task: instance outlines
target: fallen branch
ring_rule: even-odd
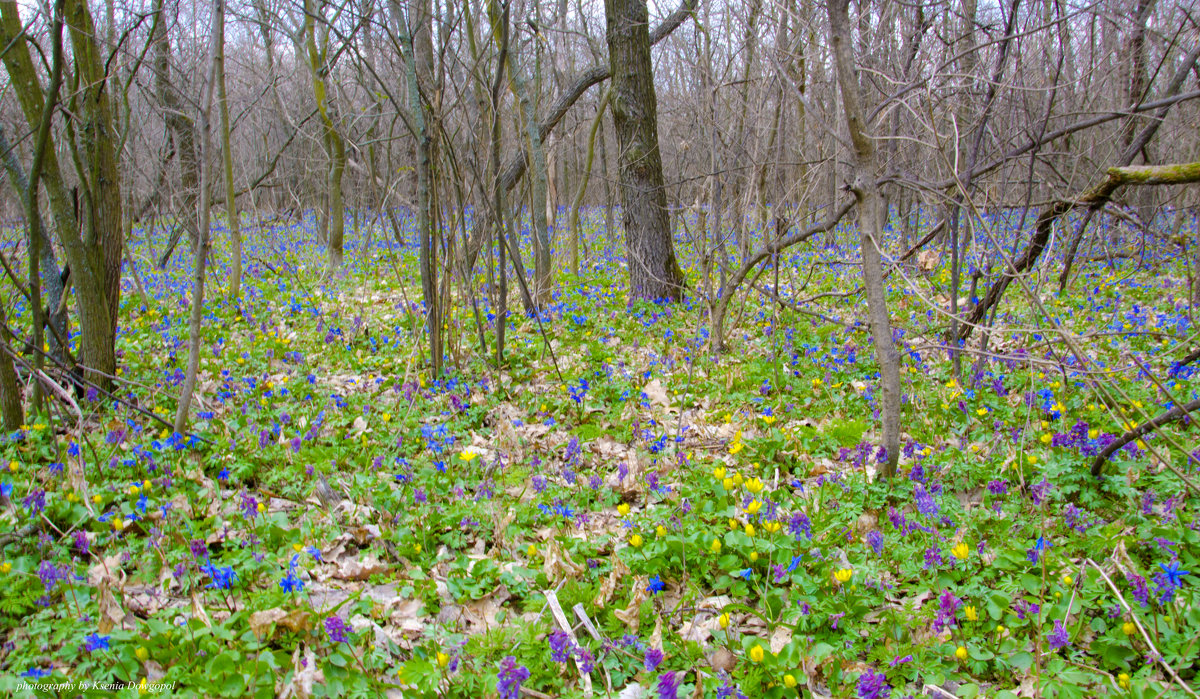
[[[1091,210],[1101,207],[1123,186],[1192,184],[1200,181],[1200,162],[1153,166],[1110,167],[1103,181],[1074,198],[1056,201],[1043,208],[1035,224],[1035,234],[1021,255],[989,288],[982,300],[974,306],[966,322],[958,329],[956,340],[966,340],[976,325],[980,324],[992,307],[998,304],[1008,287],[1015,278],[1029,271],[1036,263],[1049,242],[1054,224],[1060,218],[1076,208],[1087,207]]]
[[[1104,463],[1115,453],[1129,443],[1140,439],[1146,435],[1164,425],[1179,421],[1192,412],[1200,408],[1200,398],[1181,406],[1177,405],[1152,419],[1126,432],[1102,450],[1092,463],[1091,471],[1092,477],[1098,477],[1102,471]]]

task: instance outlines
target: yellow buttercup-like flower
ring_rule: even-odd
[[[757,476],[745,482],[746,489],[752,493],[756,494],[762,491],[764,487],[762,481]]]
[[[971,605],[966,607],[964,611],[967,620],[973,622],[978,621],[978,616],[977,611],[975,606]]]
[[[954,557],[960,560],[965,560],[969,555],[970,549],[966,542],[960,542],[952,548],[951,552]]]
[[[722,544],[720,540],[715,537],[710,545],[710,549],[712,553],[716,554],[720,552],[722,547]]]
[[[618,513],[622,516],[627,516],[630,511],[630,505],[626,503],[621,503],[617,509]]]
[[[641,547],[644,541],[642,536],[638,534],[634,534],[629,540],[630,545],[636,548]]]
[[[444,668],[448,666],[451,657],[447,654],[440,651],[436,653],[436,657],[437,663],[439,667]]]
[[[965,661],[968,657],[968,653],[967,649],[963,646],[959,646],[955,651],[954,655],[957,659],[961,661]]]
[[[834,574],[835,580],[840,584],[844,584],[850,581],[853,575],[853,569],[839,569]]]
[[[750,649],[749,654],[750,660],[755,663],[759,663],[762,662],[765,656],[765,651],[761,645],[756,645]]]
[[[721,629],[727,629],[731,622],[729,613],[726,612],[720,615],[718,619],[719,624]]]

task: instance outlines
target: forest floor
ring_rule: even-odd
[[[726,354],[711,352],[703,283],[682,248],[693,296],[681,304],[627,303],[622,256],[596,232],[594,219],[585,226],[592,254],[578,280],[566,271],[538,323],[512,301],[503,369],[484,363],[473,308],[457,283],[447,320],[447,377],[429,380],[414,247],[391,245],[381,230],[365,255],[359,233],[347,237],[347,267],[330,275],[307,224],[265,228],[248,242],[243,301],[228,300],[228,259],[220,229],[207,293],[198,400],[189,435],[170,432],[186,356],[191,257],[183,250],[161,271],[144,243],[134,250],[138,281],[127,268],[121,308],[119,400],[81,396],[82,425],[58,406],[1,444],[0,694],[51,696],[53,683],[123,683],[149,695],[246,696],[974,697],[1194,696],[1200,645],[1198,497],[1178,474],[1199,481],[1195,423],[1178,422],[1119,451],[1098,481],[1088,474],[1095,454],[1127,429],[1198,395],[1191,367],[1172,367],[1194,347],[1185,258],[1168,248],[1087,265],[1066,294],[1054,294],[1055,260],[1026,280],[1088,356],[1081,368],[1013,284],[984,354],[974,338],[957,380],[943,341],[948,269],[934,257],[891,277],[890,307],[903,357],[905,407],[899,475],[891,482],[877,476],[877,372],[860,295],[822,301],[820,318],[771,304],[769,272],[731,308]],[[858,288],[855,248],[814,242],[782,257],[779,295],[791,300]],[[28,327],[28,311],[6,286],[3,299],[14,327]],[[493,357],[495,314],[478,292],[489,357]],[[109,690],[76,686],[65,694],[107,697]],[[136,234],[161,244],[161,229]]]

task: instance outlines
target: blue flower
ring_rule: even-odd
[[[47,677],[53,673],[49,670],[44,670],[35,666],[31,666],[27,671],[21,674],[21,677],[33,679],[39,679]]]
[[[1190,573],[1185,570],[1180,570],[1179,564],[1178,560],[1173,560],[1170,567],[1164,564],[1158,564],[1164,572],[1167,581],[1174,587],[1178,587],[1182,585],[1182,576]]]
[[[740,571],[734,573],[734,577],[740,577],[746,580],[750,580],[752,573],[752,568],[747,568]]]
[[[649,579],[649,584],[647,588],[647,592],[656,595],[664,590],[666,586],[659,576],[655,576]]]
[[[98,650],[106,650],[110,648],[109,643],[111,636],[101,636],[94,632],[85,638],[85,649],[89,652],[94,652]]]

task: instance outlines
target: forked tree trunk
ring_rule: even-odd
[[[855,182],[852,188],[859,205],[858,218],[861,235],[860,241],[864,284],[868,301],[869,322],[879,368],[882,398],[880,408],[883,425],[883,446],[885,453],[880,463],[882,475],[887,478],[894,476],[899,455],[901,400],[899,372],[899,356],[892,338],[881,259],[882,231],[882,198],[876,181],[877,169],[874,143],[866,133],[853,52],[849,37],[848,0],[829,0],[827,7],[830,24],[831,39],[848,131],[854,150]]]
[[[82,90],[76,94],[76,104],[79,159],[84,170],[78,173],[82,184],[83,238],[77,247],[74,232],[60,231],[76,285],[81,327],[81,362],[85,368],[85,377],[106,391],[111,388],[116,369],[115,342],[119,307],[123,236],[119,171],[115,144],[117,140],[112,117],[104,62],[90,12],[84,0],[65,0],[64,13],[72,44],[76,77]]]

